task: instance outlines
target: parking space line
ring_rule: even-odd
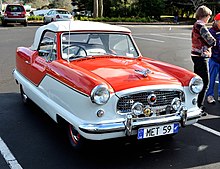
[[[11,169],[22,169],[21,165],[19,164],[9,149],[0,136],[0,151],[5,160]]]
[[[197,123],[193,124],[193,125],[199,128],[209,132],[220,137],[220,132],[212,129],[201,124]]]
[[[145,35],[156,36],[161,37],[174,39],[187,40],[192,40],[189,38],[182,37],[176,36],[172,36],[175,34],[170,35],[172,34],[170,32],[169,35],[158,34],[150,33],[140,34],[136,33],[138,34],[133,34],[133,37],[138,39],[152,41],[164,43],[165,41],[154,39],[139,37],[135,35]],[[182,34],[186,35],[187,34],[181,33],[174,33],[177,35],[184,35]]]
[[[178,39],[185,40],[192,40],[190,38],[186,38],[174,36],[163,35],[159,34],[150,34],[150,35],[163,37],[168,38]]]
[[[141,37],[133,36],[135,39],[139,39],[144,40],[157,42],[162,43],[166,42],[164,41],[153,39],[145,38]]]

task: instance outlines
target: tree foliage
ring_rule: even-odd
[[[164,0],[138,0],[137,5],[136,3],[137,11],[138,11],[137,15],[142,17],[149,16],[153,16],[157,18],[158,19],[163,12],[165,8],[165,5]]]
[[[52,8],[64,8],[72,12],[73,8],[71,2],[77,3],[78,7],[78,11],[90,11],[94,14],[95,12],[99,17],[102,16],[102,9],[101,9],[102,5],[99,4],[100,2],[103,3],[103,17],[147,17],[151,18],[160,19],[160,15],[174,15],[175,12],[178,12],[179,16],[192,16],[197,8],[201,5],[208,5],[212,4],[213,11],[218,12],[219,6],[213,4],[218,2],[220,4],[220,0],[23,0],[24,3],[30,3],[33,7],[37,8],[45,6]],[[13,0],[3,0],[3,2],[10,2]],[[100,5],[97,5],[95,9],[95,3]]]
[[[55,8],[63,8],[69,11],[72,11],[72,7],[73,8],[71,3],[73,2],[70,0],[54,0],[54,2],[53,3]]]
[[[167,8],[166,12],[171,13],[176,10],[177,10],[180,16],[193,17],[193,15],[198,7],[202,5],[206,5],[207,6],[212,10],[214,15],[219,11],[220,11],[220,5],[219,7],[220,0],[165,0]]]
[[[72,11],[73,7],[71,3],[72,3],[72,0],[21,0],[23,1],[19,1],[22,2],[24,4],[29,4],[34,8],[39,8],[39,9],[47,7],[48,8],[63,8],[69,11]],[[10,1],[12,0],[7,0]]]
[[[36,8],[38,9],[44,7],[42,6],[46,6],[49,5],[49,1],[47,0],[33,0],[35,1],[31,2],[31,5]]]
[[[205,4],[207,1],[208,0],[191,0],[191,1],[193,5],[195,10],[200,6]]]

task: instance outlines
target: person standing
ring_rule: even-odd
[[[204,101],[206,92],[209,82],[208,62],[208,58],[211,57],[211,46],[215,46],[216,42],[215,38],[212,36],[207,27],[206,24],[209,20],[211,15],[212,15],[212,11],[207,7],[203,5],[196,10],[195,16],[196,20],[193,27],[191,37],[192,41],[191,58],[194,64],[194,73],[195,73],[200,76],[203,80],[204,85],[202,91],[199,93],[197,103],[198,107],[202,110],[202,115],[207,115],[207,114],[204,110]]]
[[[174,13],[174,23],[176,23],[177,25],[178,21],[178,12],[177,9]]]
[[[215,81],[218,74],[219,82],[220,80],[220,13],[218,13],[214,18],[214,22],[212,26],[209,30],[210,32],[216,40],[216,46],[212,47],[212,54],[210,59],[209,60],[209,70],[210,80],[208,89],[206,94],[207,100],[207,102],[211,104],[215,103],[214,93]],[[218,101],[220,101],[220,84],[218,87]]]

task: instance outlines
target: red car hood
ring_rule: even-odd
[[[118,57],[117,58],[113,57],[95,57],[97,58],[85,59],[79,60],[74,62],[74,65],[78,66],[91,72],[97,75],[107,82],[112,86],[115,91],[118,91],[134,87],[153,85],[181,85],[181,82],[179,80],[163,71],[163,70],[149,63],[141,61],[140,59],[126,59]],[[139,72],[144,71],[148,69],[152,72],[150,73],[149,73],[145,76]]]

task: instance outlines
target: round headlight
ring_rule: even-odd
[[[143,104],[138,102],[137,102],[133,104],[131,110],[133,114],[137,116],[143,114]]]
[[[178,98],[174,98],[171,103],[172,108],[176,111],[180,108],[181,104],[181,100]]]
[[[192,78],[189,84],[190,91],[193,93],[197,94],[202,91],[203,87],[203,80],[200,78],[202,77],[196,76]]]
[[[110,97],[110,93],[106,86],[104,85],[100,85],[96,86],[92,91],[91,94],[91,98],[92,102],[97,104],[100,105],[106,104]]]

